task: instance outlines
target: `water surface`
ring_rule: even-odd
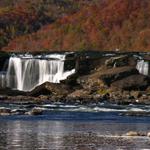
[[[135,110],[148,111],[148,108],[143,106],[125,106],[119,106],[115,105],[109,106],[83,106],[56,104],[48,104],[41,106],[35,106],[44,109],[44,114],[40,116],[14,115],[16,116],[0,116],[0,149],[23,150],[45,149],[60,150],[94,150],[107,149],[105,150],[114,149],[127,149],[131,150],[136,149],[150,149],[150,138],[146,137],[129,137],[123,136],[126,132],[131,131],[136,131],[146,133],[150,130],[150,117],[142,117],[120,116],[120,112]],[[13,108],[20,107],[24,108],[26,106],[17,106],[13,104],[8,106]]]

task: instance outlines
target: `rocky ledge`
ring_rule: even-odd
[[[0,90],[0,101],[34,101],[38,102],[45,101],[55,102],[58,101],[70,103],[74,102],[83,103],[81,104],[95,102],[108,101],[112,103],[123,104],[135,103],[138,104],[150,104],[150,78],[149,74],[147,75],[140,74],[136,67],[137,62],[138,58],[133,55],[129,54],[118,54],[116,55],[101,57],[94,59],[90,59],[87,57],[80,57],[76,66],[76,73],[60,83],[60,84],[49,83],[47,82],[37,87],[29,92],[12,91],[11,89],[6,89]],[[147,62],[149,62],[148,56],[144,56]]]

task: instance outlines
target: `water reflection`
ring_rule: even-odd
[[[150,126],[147,124],[129,124],[117,123],[112,124],[97,122],[74,122],[52,121],[42,121],[4,121],[0,123],[0,149],[9,149],[13,150],[28,149],[52,149],[57,150],[76,149],[83,150],[103,148],[125,148],[132,149],[133,147],[139,149],[144,148],[148,148],[150,145],[150,138],[134,139],[135,138],[128,139],[119,137],[110,137],[116,135],[120,135],[128,131],[132,130],[136,130],[146,132],[150,131]]]

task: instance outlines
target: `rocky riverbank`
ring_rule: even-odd
[[[76,56],[76,73],[72,75],[65,80],[58,84],[51,83],[47,82],[43,84],[36,87],[36,88],[29,92],[13,91],[9,88],[0,90],[0,101],[33,101],[38,102],[47,101],[54,102],[77,103],[83,104],[90,103],[96,103],[106,101],[113,103],[122,104],[131,104],[129,103],[138,104],[150,104],[150,76],[141,74],[137,69],[137,65],[138,59],[142,56],[134,53],[133,54],[127,53],[129,54],[117,54],[113,53],[108,54],[102,53],[104,54],[95,54],[94,57],[84,54],[79,57]],[[148,62],[150,61],[149,54],[142,54],[143,59],[144,59]]]

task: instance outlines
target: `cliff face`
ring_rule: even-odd
[[[117,49],[121,51],[145,51],[150,52],[150,0],[135,0],[134,1],[128,0],[80,0],[72,1],[74,0],[62,1],[59,0],[55,1],[44,0],[30,1],[26,0],[22,0],[8,5],[9,4],[3,2],[3,7],[0,8],[0,23],[1,27],[0,34],[0,46],[2,50],[9,51],[49,51],[51,50],[56,51],[99,50],[115,50]]]

